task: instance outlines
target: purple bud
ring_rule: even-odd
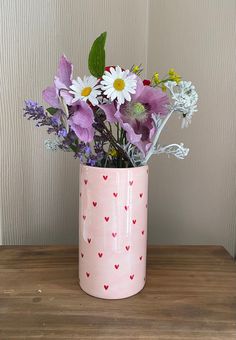
[[[61,128],[58,132],[58,136],[61,137],[66,137],[67,136],[67,132],[65,128]]]

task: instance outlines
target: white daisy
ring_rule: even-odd
[[[73,98],[72,103],[78,101],[76,100],[81,100],[85,101],[89,100],[94,106],[98,104],[97,96],[101,95],[100,87],[97,85],[98,79],[92,76],[88,76],[88,77],[84,76],[83,80],[79,77],[78,76],[77,80],[73,80],[72,83],[73,85],[69,86],[72,91],[68,91],[74,95],[74,100]]]
[[[111,67],[109,72],[105,71],[104,75],[103,75],[101,83],[102,87],[100,88],[104,91],[104,95],[105,95],[112,101],[116,100],[117,98],[118,104],[123,104],[125,100],[130,101],[131,101],[131,98],[130,94],[134,94],[136,89],[137,84],[136,75],[129,72],[131,71],[128,70],[122,71],[122,69],[118,66],[116,66],[116,68]]]

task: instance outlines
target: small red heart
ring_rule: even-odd
[[[134,274],[132,275],[130,275],[130,279],[133,280],[134,276]]]
[[[129,181],[129,185],[132,186],[133,184],[133,180],[131,181]]]
[[[80,191],[80,198],[82,194],[81,193]]]
[[[115,238],[117,235],[117,233],[114,233],[113,231],[112,236]]]
[[[85,185],[87,185],[88,181],[86,178],[84,181]]]
[[[107,290],[109,287],[109,285],[104,285],[104,289]]]
[[[143,193],[141,193],[139,195],[141,199],[143,197]]]
[[[97,206],[97,202],[93,201],[93,206],[96,207]]]
[[[81,256],[83,259],[84,255],[81,251]]]
[[[128,252],[130,248],[130,247],[131,246],[127,246],[125,247]]]
[[[110,221],[109,220],[109,217],[104,217],[106,222]]]
[[[107,175],[103,175],[103,179],[106,180],[107,180],[108,176]]]
[[[144,230],[142,230],[142,235],[144,235]]]
[[[143,257],[141,256],[139,257],[140,261],[141,261]]]
[[[118,193],[113,193],[113,196],[116,197],[117,197]]]
[[[133,224],[136,224],[136,219],[134,219],[132,220]]]
[[[103,253],[98,253],[98,256],[101,258],[103,255]]]
[[[127,211],[128,210],[128,206],[124,206],[125,210]]]
[[[119,268],[119,264],[115,264],[114,266],[116,270],[117,269]]]
[[[88,243],[91,243],[91,238],[86,239],[88,240]]]
[[[83,217],[84,221],[86,218],[86,216],[84,214]]]
[[[90,273],[86,272],[86,276],[89,277],[90,275]]]

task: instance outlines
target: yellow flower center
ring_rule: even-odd
[[[84,97],[85,97],[89,96],[92,90],[92,88],[90,87],[86,87],[82,89],[84,90],[81,91],[81,95]]]
[[[118,78],[114,81],[113,86],[115,89],[115,90],[120,91],[122,91],[125,87],[125,83],[123,79]]]

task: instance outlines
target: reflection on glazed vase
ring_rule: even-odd
[[[79,276],[81,288],[87,293],[96,297],[108,299],[118,299],[131,296],[139,292],[144,287],[146,274],[147,223],[148,177],[148,166],[124,169],[114,168],[104,168],[92,167],[81,165],[80,170],[80,202],[79,225]]]

